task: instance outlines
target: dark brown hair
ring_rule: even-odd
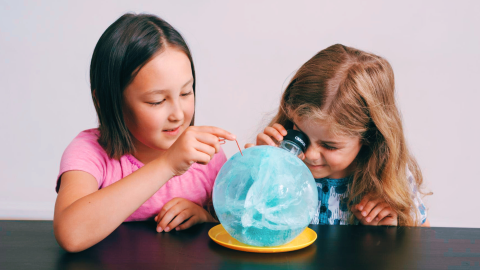
[[[359,137],[363,145],[356,159],[356,167],[349,196],[349,202],[370,192],[383,198],[398,215],[400,225],[418,225],[422,222],[411,211],[415,207],[408,179],[407,168],[411,171],[417,186],[421,187],[423,179],[419,166],[408,150],[404,136],[401,118],[395,100],[394,74],[391,65],[382,57],[340,44],[336,44],[319,52],[304,64],[295,74],[283,94],[279,110],[270,124],[279,123],[288,129],[293,127],[293,120],[299,119],[328,124],[334,134],[338,134]]]
[[[159,53],[167,46],[172,46],[184,52],[190,60],[193,78],[193,92],[195,96],[195,69],[190,51],[181,34],[165,21],[153,15],[145,14],[128,14],[123,15],[107,28],[100,38],[94,50],[91,62],[90,75],[91,92],[98,118],[100,135],[98,141],[110,158],[118,159],[123,155],[134,152],[133,138],[125,123],[123,111],[123,93],[125,89],[133,80],[143,66],[155,55]],[[191,123],[193,126],[194,118]]]

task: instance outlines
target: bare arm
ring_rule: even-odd
[[[63,174],[60,188],[56,202],[53,225],[55,237],[60,245],[69,252],[78,252],[90,247],[102,240],[112,232],[129,216],[149,198],[174,175],[162,163],[162,158],[151,162],[133,173],[113,184],[99,190],[97,182],[91,174],[81,171],[70,171]]]
[[[215,127],[189,127],[163,155],[147,164],[138,170],[113,184],[99,190],[96,179],[88,173],[80,171],[71,171],[64,173],[61,177],[61,184],[56,201],[53,225],[55,237],[60,245],[69,252],[78,252],[90,247],[102,240],[117,228],[120,224],[146,201],[171,178],[176,175],[180,175],[187,171],[193,163],[207,164],[220,149],[219,137],[231,140],[235,139],[234,135]]]

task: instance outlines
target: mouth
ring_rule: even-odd
[[[308,164],[307,162],[307,166],[311,168],[318,169],[326,167],[326,165],[325,164],[321,165],[316,165]]]
[[[176,135],[178,132],[180,128],[180,126],[177,127],[172,129],[166,129],[161,131],[165,133],[166,133],[170,135]]]

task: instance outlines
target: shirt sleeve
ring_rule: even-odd
[[[426,221],[427,217],[427,212],[424,204],[421,198],[421,195],[419,191],[415,180],[412,173],[407,169],[407,177],[411,190],[412,197],[411,197],[415,205],[415,209],[412,209],[412,215],[415,219],[418,217],[420,217],[421,222],[419,223],[423,225]]]
[[[108,157],[106,153],[98,143],[96,134],[92,132],[83,131],[72,141],[63,153],[60,164],[60,170],[58,176],[55,190],[58,193],[60,187],[62,174],[68,171],[83,171],[92,175],[97,181],[99,188],[105,179],[104,175],[106,164]]]

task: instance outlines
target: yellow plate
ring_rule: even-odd
[[[247,245],[242,243],[230,236],[221,224],[219,224],[210,229],[208,234],[211,239],[220,245],[224,246],[231,249],[243,251],[247,252],[266,253],[272,253],[285,252],[292,251],[304,248],[312,244],[316,240],[317,236],[316,232],[309,228],[308,227],[294,239],[291,242],[284,245],[272,247],[260,247]]]

